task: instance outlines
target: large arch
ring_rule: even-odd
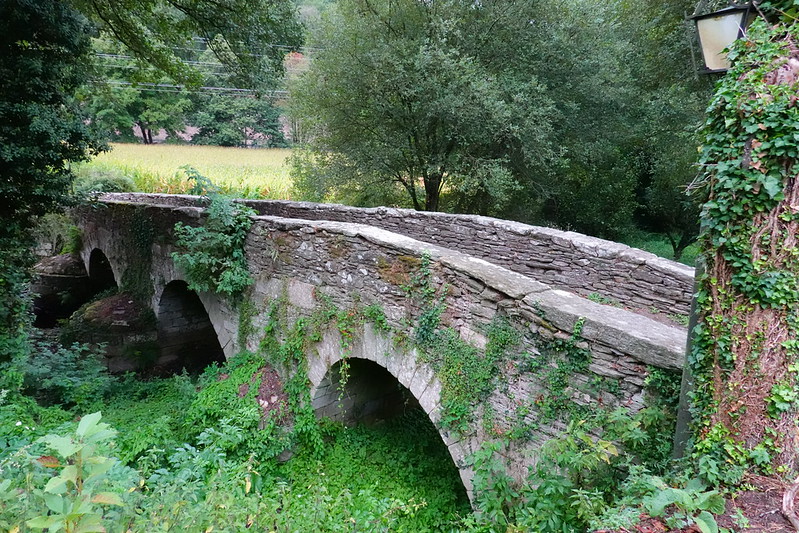
[[[93,294],[98,294],[104,291],[118,287],[118,283],[112,267],[105,253],[100,248],[93,248],[90,253],[87,267],[87,271],[91,288]]]
[[[318,416],[331,416],[346,421],[356,421],[360,417],[389,412],[393,409],[404,408],[405,400],[421,408],[436,428],[458,471],[468,496],[471,501],[473,471],[466,461],[467,457],[476,450],[476,435],[453,435],[440,427],[441,409],[440,405],[441,383],[430,366],[418,360],[416,349],[407,350],[397,347],[388,336],[376,332],[372,324],[365,324],[360,335],[356,335],[348,349],[344,350],[339,332],[334,329],[326,330],[320,342],[307,353],[312,405]],[[379,367],[381,374],[377,384],[365,386],[354,382],[349,384],[349,393],[356,392],[357,397],[343,398],[339,401],[340,390],[337,379],[337,370],[345,358],[353,369],[352,363],[358,361],[358,373]],[[384,388],[387,383],[398,383],[399,396]],[[350,406],[357,416],[341,414],[339,404],[344,407]],[[401,397],[404,405],[392,403]],[[354,375],[350,372],[348,384]],[[404,396],[406,390],[412,398]],[[369,367],[363,362],[370,362]]]
[[[184,280],[174,280],[165,285],[159,299],[156,313],[157,323],[157,336],[160,352],[157,364],[160,371],[179,371],[184,368],[190,372],[196,372],[215,362],[224,362],[225,356],[214,328],[205,307],[196,292],[190,289]]]

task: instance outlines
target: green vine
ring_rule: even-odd
[[[120,281],[121,288],[129,293],[141,302],[147,302],[152,295],[153,288],[151,276],[152,266],[152,246],[154,242],[156,233],[152,218],[146,206],[133,205],[121,211],[121,221],[116,222],[126,228],[130,237],[130,250],[134,255],[133,260],[129,261]]]
[[[236,203],[232,199],[217,193],[208,180],[194,171],[188,177],[196,182],[195,187],[208,192],[209,202],[204,223],[200,226],[191,226],[178,222],[174,229],[177,245],[184,252],[175,252],[171,255],[177,266],[185,270],[190,289],[195,291],[216,292],[236,302],[240,300],[243,293],[253,282],[248,269],[245,250],[246,238],[253,221],[251,217],[256,214],[254,210]]]
[[[770,26],[759,20],[749,27],[746,38],[737,42],[731,52],[733,67],[720,83],[709,111],[701,162],[706,171],[700,188],[705,197],[701,242],[707,263],[697,298],[700,315],[689,363],[697,387],[693,395],[694,457],[701,473],[709,482],[735,483],[746,470],[765,473],[797,471],[799,450],[790,436],[795,434],[799,401],[796,348],[792,344],[799,335],[799,250],[799,188],[796,161],[799,156],[799,106],[797,100],[799,24]]]

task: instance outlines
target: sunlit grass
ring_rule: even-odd
[[[98,176],[109,175],[129,177],[138,191],[144,192],[177,194],[187,192],[191,185],[180,168],[184,166],[193,167],[225,191],[244,197],[274,199],[291,199],[292,185],[286,160],[290,153],[290,149],[250,149],[207,146],[122,144],[114,143],[111,150],[78,167],[76,174]]]

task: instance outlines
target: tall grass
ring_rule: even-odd
[[[132,180],[136,189],[143,192],[180,194],[187,192],[191,185],[180,168],[184,166],[192,167],[211,180],[224,191],[243,197],[270,199],[291,199],[292,184],[286,160],[291,151],[287,149],[252,149],[205,146],[171,145],[146,145],[113,143],[111,151],[101,154],[91,161],[77,166],[75,170],[79,179],[98,179],[105,176],[127,177]]]

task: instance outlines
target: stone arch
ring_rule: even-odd
[[[349,357],[347,361],[346,380],[342,376],[342,366],[345,362],[341,360],[332,366],[317,388],[312,399],[314,409],[317,415],[348,423],[370,423],[390,418],[402,414],[407,410],[421,407],[411,392],[383,367],[368,359]]]
[[[189,288],[184,280],[173,280],[166,285],[161,293],[156,310],[157,334],[160,355],[156,363],[160,371],[179,371],[184,368],[191,372],[196,372],[215,362],[224,362],[225,356],[208,313],[197,293]]]
[[[320,342],[307,353],[312,405],[319,416],[327,416],[336,409],[336,404],[330,401],[339,399],[334,374],[344,357],[350,361],[367,361],[380,368],[407,391],[426,414],[436,428],[454,463],[458,470],[469,499],[473,498],[472,487],[473,470],[466,464],[466,459],[475,449],[475,435],[460,435],[456,437],[441,429],[439,423],[441,416],[440,398],[442,385],[430,365],[419,362],[415,348],[408,350],[396,346],[389,337],[377,332],[371,324],[365,324],[360,335],[356,335],[347,354],[343,349],[339,332],[335,330],[326,330]],[[379,402],[386,398],[378,392],[375,396],[366,393],[363,399]],[[366,406],[360,405],[362,413]]]
[[[108,258],[104,252],[98,248],[93,248],[90,253],[87,268],[91,290],[95,294],[114,288],[118,288],[118,283],[114,271]]]

